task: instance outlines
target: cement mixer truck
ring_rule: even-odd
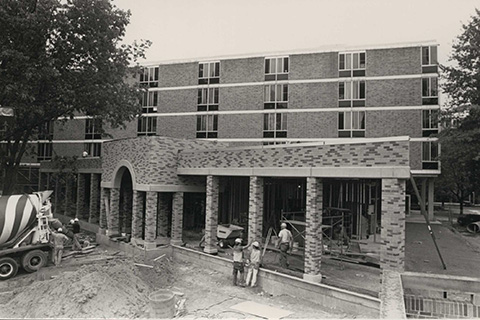
[[[27,272],[34,272],[47,265],[48,259],[51,249],[49,244],[50,232],[48,225],[48,220],[52,217],[50,207],[45,204],[53,191],[44,191],[35,193],[28,195],[13,195],[0,197],[0,281],[15,277],[20,266]]]

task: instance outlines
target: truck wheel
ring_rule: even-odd
[[[0,280],[6,280],[13,277],[17,274],[18,269],[18,265],[16,261],[13,259],[9,257],[3,257],[5,258],[0,258]]]
[[[21,260],[22,266],[27,272],[34,272],[38,271],[42,267],[46,266],[47,262],[47,257],[46,253],[41,250],[33,250],[28,252],[23,256]]]

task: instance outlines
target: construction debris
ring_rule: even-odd
[[[153,270],[154,266],[150,265],[147,265],[138,263],[134,263],[135,266],[150,268],[152,268]]]
[[[156,261],[164,257],[166,254],[162,254],[162,255],[154,259],[154,261]]]

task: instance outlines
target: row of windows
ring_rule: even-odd
[[[339,77],[358,77],[366,75],[367,57],[365,50],[360,52],[338,53],[338,65]],[[286,57],[281,57],[265,58],[265,81],[269,81],[288,80],[288,76],[290,67],[290,60],[287,55]],[[216,84],[220,83],[220,61],[213,62],[200,62],[198,70],[198,84]],[[437,73],[437,46],[425,46],[421,48],[421,61],[423,73]],[[159,75],[159,67],[145,67],[140,74],[140,85],[143,87],[158,87]]]

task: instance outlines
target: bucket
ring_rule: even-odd
[[[172,291],[161,289],[163,290],[158,290],[154,292],[149,295],[149,300],[152,308],[152,312],[151,317],[156,318],[173,318],[175,314],[175,297]]]

